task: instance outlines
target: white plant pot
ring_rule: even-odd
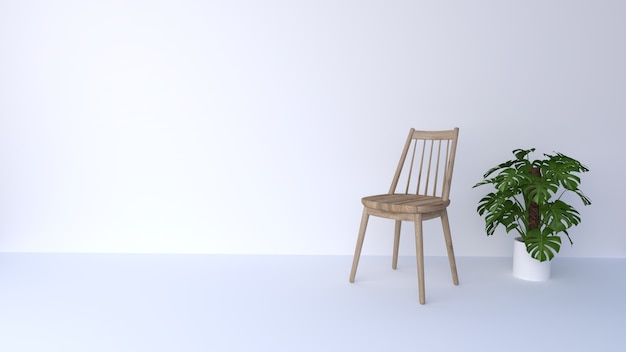
[[[521,237],[514,238],[513,268],[513,275],[518,278],[531,281],[545,281],[550,278],[551,266],[551,261],[541,262],[531,257],[531,256],[527,251],[524,243]]]

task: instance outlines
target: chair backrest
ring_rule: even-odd
[[[451,130],[437,131],[419,131],[412,128],[410,131],[388,194],[416,194],[440,197],[448,201],[450,190],[454,163],[459,129],[455,128]]]

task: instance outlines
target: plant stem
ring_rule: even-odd
[[[539,206],[537,203],[530,201],[529,210],[529,226],[528,230],[536,229],[539,228],[540,216],[539,210]],[[534,175],[541,177],[541,172],[539,168],[537,167],[532,167],[529,172]]]

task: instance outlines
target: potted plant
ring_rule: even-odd
[[[483,176],[483,181],[476,184],[474,188],[485,185],[492,185],[495,189],[480,200],[477,209],[479,215],[484,216],[486,234],[491,236],[500,225],[508,232],[514,231],[519,235],[517,239],[532,260],[531,265],[547,265],[560,250],[562,233],[573,244],[567,229],[579,224],[581,220],[579,212],[562,198],[565,193],[572,193],[577,195],[584,205],[590,205],[591,201],[579,188],[581,180],[578,174],[586,172],[590,170],[578,161],[561,153],[545,154],[543,159],[530,160],[530,154],[536,150],[532,149],[517,149],[513,151],[515,158],[488,170]],[[516,260],[514,256],[514,274],[520,277],[526,274],[516,274]]]

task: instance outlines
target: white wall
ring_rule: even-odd
[[[509,157],[512,148],[536,147],[542,152],[562,151],[585,162],[593,172],[584,175],[582,187],[595,203],[582,209],[583,223],[571,231],[576,245],[563,247],[563,256],[626,257],[626,237],[621,227],[626,191],[622,181],[626,100],[626,41],[625,2],[615,1],[353,1],[346,0],[274,1],[241,0],[237,1],[4,1],[0,10],[0,251],[352,254],[361,211],[360,196],[386,191],[408,128],[443,129],[458,126],[461,131],[450,213],[457,255],[510,255],[511,234],[487,238],[474,208],[485,190],[470,188],[488,168]],[[390,254],[392,223],[373,219],[364,251],[369,254]],[[437,222],[427,225],[427,255],[445,254]],[[410,226],[406,226],[403,254],[413,254]]]

